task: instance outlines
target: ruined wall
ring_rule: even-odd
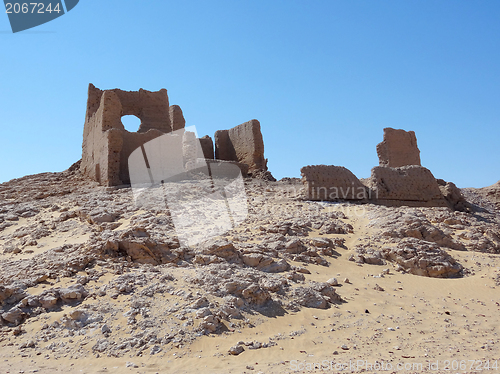
[[[264,144],[259,121],[254,119],[232,128],[228,130],[220,130],[215,133],[215,158],[220,160],[235,161],[248,165],[249,169],[249,173],[267,170],[267,161],[264,157]]]
[[[215,147],[215,159],[229,161],[237,161],[236,153],[233,145],[229,137],[229,130],[217,130],[214,135]]]
[[[413,165],[395,168],[379,166],[372,169],[371,177],[364,180],[364,184],[350,171],[344,167],[329,165],[304,166],[301,170],[302,179],[305,189],[305,198],[309,200],[333,201],[340,200],[363,200],[390,206],[430,206],[445,207],[449,205],[443,194],[437,181],[429,170],[420,166]]]
[[[82,162],[80,168],[83,174],[103,185],[111,186],[129,183],[127,160],[133,150],[148,141],[164,133],[171,131],[167,90],[163,89],[156,92],[152,92],[144,90],[129,92],[117,89],[109,90],[101,90],[90,84],[88,91],[88,98],[84,129],[82,149]],[[135,115],[142,121],[137,133],[127,132],[122,123],[120,118],[125,115]]]
[[[414,131],[395,130],[390,128],[384,128],[384,141],[376,146],[381,165],[372,169],[370,178],[361,181],[352,173],[344,167],[329,165],[306,166],[301,169],[302,178],[305,188],[305,198],[312,200],[328,200],[332,201],[340,199],[353,200],[367,200],[373,203],[394,206],[428,206],[449,207],[462,210],[468,208],[459,190],[452,183],[440,182],[436,180],[431,172],[420,165],[420,158]],[[388,165],[396,165],[403,164],[403,166],[392,167]]]
[[[369,191],[359,180],[354,174],[345,167],[329,165],[314,165],[301,168],[302,181],[304,184],[306,192],[306,198],[310,200],[324,200],[328,201],[343,200],[364,200],[369,198]]]
[[[372,191],[372,195],[379,203],[383,203],[387,205],[404,205],[427,206],[448,206],[436,180],[430,170],[420,166],[412,165],[395,168],[382,166],[374,167],[367,182],[368,186]]]
[[[128,164],[129,155],[144,144],[166,133],[173,131],[184,129],[186,122],[180,107],[176,105],[170,106],[166,89],[154,92],[143,90],[127,92],[119,89],[101,90],[90,84],[88,91],[88,98],[83,137],[81,171],[84,175],[98,182],[102,185],[111,186],[130,183]],[[215,146],[209,135],[199,139],[200,153],[197,158],[204,159],[228,161],[232,164],[238,165],[244,174],[267,171],[267,161],[264,157],[264,146],[259,122],[255,119],[228,130],[223,130],[215,132]],[[125,115],[135,115],[142,121],[137,132],[128,132],[123,125],[120,118]]]
[[[172,127],[172,131],[175,131],[180,129],[185,128],[185,126],[186,122],[181,109],[178,105],[171,105],[169,109],[169,114]]]
[[[399,129],[385,128],[384,129],[383,141],[377,145],[377,151],[380,166],[399,167],[409,165],[421,165],[420,158],[420,152],[417,146],[417,142],[415,134],[413,131],[407,131]]]
[[[214,145],[213,141],[211,137],[207,135],[206,135],[201,138],[199,138],[199,141],[205,158],[208,159],[212,159],[212,161],[215,157],[214,152]]]

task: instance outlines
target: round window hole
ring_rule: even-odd
[[[127,131],[132,132],[137,132],[139,129],[141,122],[139,118],[134,115],[126,115],[121,118],[122,123]]]

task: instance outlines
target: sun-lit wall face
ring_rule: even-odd
[[[145,143],[163,134],[171,131],[168,95],[165,89],[153,92],[141,89],[137,91],[124,91],[119,89],[101,90],[90,84],[88,92],[87,107],[83,138],[81,171],[88,177],[104,185],[111,186],[131,183],[127,165],[128,158],[133,151]],[[124,126],[123,118],[129,127],[128,117],[135,121],[129,132]]]

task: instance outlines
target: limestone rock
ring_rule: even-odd
[[[36,342],[34,340],[30,339],[31,340],[26,341],[21,344],[19,348],[21,349],[30,348],[34,348],[36,346]]]
[[[285,245],[285,252],[287,253],[294,254],[298,254],[303,252],[306,251],[306,248],[299,239],[290,239]]]
[[[331,239],[327,238],[316,237],[312,237],[311,239],[310,237],[310,243],[314,246],[320,248],[329,248],[329,247],[333,248],[334,246],[333,242]]]
[[[439,178],[437,181],[440,189],[444,197],[452,209],[460,211],[468,211],[471,205],[468,203],[458,187],[454,183],[445,181]]]
[[[325,297],[319,292],[308,287],[298,287],[293,290],[292,294],[296,299],[298,304],[307,307],[312,308],[325,309],[328,307],[328,303]]]
[[[328,302],[333,303],[338,302],[342,300],[341,298],[336,292],[335,288],[331,287],[333,286],[326,282],[311,282],[310,284],[312,289],[319,292],[325,297]]]
[[[88,216],[90,221],[94,223],[113,222],[115,219],[115,215],[111,213],[109,213],[106,209],[102,208],[98,208],[91,211]]]
[[[275,182],[278,181],[274,177],[269,170],[260,170],[252,172],[251,177],[255,179],[259,179],[265,181]],[[267,163],[267,158],[266,161]]]
[[[131,259],[137,262],[146,264],[147,263],[155,265],[159,264],[159,261],[156,255],[152,252],[151,248],[151,243],[149,240],[141,238],[133,239],[127,238],[119,242],[119,248],[127,253],[127,255],[131,257]]]
[[[426,243],[413,238],[407,238],[398,243],[398,247],[387,247],[382,250],[384,257],[388,260],[396,263],[406,271],[412,274],[432,277],[445,278],[458,276],[463,269],[461,265],[445,251],[440,248],[434,243]]]
[[[500,181],[498,181],[498,182],[490,186],[482,188],[476,190],[480,195],[484,197],[488,200],[492,202],[497,208],[499,211],[500,209]]]
[[[24,298],[28,296],[22,284],[13,284],[9,286],[5,287],[0,284],[0,306],[4,303],[11,304],[15,303]]]
[[[104,334],[109,333],[111,333],[111,330],[107,324],[104,324],[101,328],[101,332]]]
[[[243,254],[242,257],[244,264],[248,266],[255,267],[259,264],[264,255],[259,253],[251,253],[249,254]]]
[[[380,251],[374,250],[370,248],[357,247],[357,254],[353,259],[358,263],[365,263],[375,265],[382,265],[386,264],[386,263]]]
[[[245,280],[232,278],[234,279],[225,283],[222,287],[218,283],[216,286],[220,295],[225,295],[231,294],[243,298],[247,303],[255,305],[260,306],[264,305],[271,297],[268,291],[261,288],[257,282],[252,283]]]
[[[384,128],[384,132],[383,141],[377,145],[377,151],[380,166],[399,167],[409,165],[421,165],[420,158],[420,152],[417,146],[417,142],[415,134],[413,131],[407,131],[399,129],[388,128]]]
[[[330,279],[326,282],[326,283],[330,285],[331,286],[338,286],[339,284],[337,279],[336,278],[332,278]]]
[[[234,345],[236,346],[231,347],[228,352],[232,355],[237,355],[241,354],[244,350],[243,346],[239,345]]]
[[[66,288],[59,289],[59,294],[61,298],[65,301],[74,300],[81,300],[86,297],[88,293],[83,286],[79,284],[75,284]]]
[[[48,294],[41,295],[39,299],[39,301],[42,307],[46,309],[47,309],[54,307],[57,303],[58,301],[58,297],[52,293],[46,293]]]
[[[290,269],[290,264],[283,259],[278,259],[280,260],[276,261],[273,259],[268,263],[264,263],[262,260],[257,267],[260,271],[266,272],[269,273],[277,273],[286,271]]]
[[[222,258],[229,262],[233,262],[240,263],[241,261],[239,254],[232,243],[227,240],[223,239],[213,239],[201,244],[201,252],[205,255],[214,255],[218,257]]]
[[[2,314],[1,317],[6,321],[13,324],[18,325],[21,323],[25,316],[25,315],[21,309],[17,307],[15,307]]]
[[[248,303],[253,304],[260,306],[265,304],[270,298],[270,296],[268,292],[260,287],[256,284],[252,284],[243,290],[241,293],[243,297]]]
[[[83,320],[86,316],[85,310],[77,309],[70,312],[69,315],[71,319],[79,321],[79,320]]]

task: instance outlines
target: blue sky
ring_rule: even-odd
[[[103,89],[148,90],[168,89],[170,103],[181,105],[188,125],[195,125],[199,135],[212,135],[218,129],[227,129],[254,118],[261,122],[269,168],[276,177],[300,176],[300,167],[312,164],[344,165],[361,178],[368,177],[372,167],[377,165],[376,144],[381,141],[384,126],[416,131],[422,162],[436,177],[455,182],[460,187],[480,187],[494,184],[500,177],[500,1],[297,1],[287,0],[259,1],[82,0],[74,9],[62,17],[28,31],[12,34],[6,13],[0,17],[0,182],[39,172],[64,170],[80,158],[88,83]]]

